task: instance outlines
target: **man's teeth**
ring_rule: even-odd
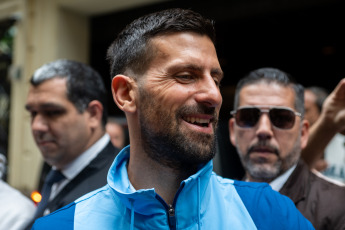
[[[190,123],[206,124],[207,124],[211,121],[209,119],[205,119],[194,117],[186,117],[186,118],[185,120]]]

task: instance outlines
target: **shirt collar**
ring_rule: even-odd
[[[73,161],[66,166],[62,171],[63,175],[68,179],[71,180],[90,163],[99,153],[108,143],[110,141],[110,137],[107,133],[105,134],[104,134],[102,138],[101,138],[89,148],[79,156]]]
[[[294,165],[284,173],[269,183],[273,190],[278,191],[281,189],[294,170],[296,168],[297,164]]]

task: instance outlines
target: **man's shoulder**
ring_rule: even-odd
[[[332,211],[334,214],[339,213],[345,213],[345,206],[343,205],[345,202],[345,186],[338,183],[335,183],[319,173],[314,171],[310,171],[310,182],[309,186],[308,199],[313,199],[318,202],[319,207],[323,206],[325,207],[332,206]]]
[[[218,185],[223,192],[230,193],[231,190],[236,192],[232,194],[238,194],[231,197],[227,196],[232,200],[236,195],[241,201],[256,225],[257,225],[258,229],[267,229],[267,222],[273,228],[287,229],[288,225],[293,229],[313,229],[310,224],[301,214],[297,209],[291,199],[273,190],[269,184],[261,182],[249,182],[227,179],[217,177]]]
[[[290,199],[285,196],[282,195],[278,192],[273,190],[269,184],[264,182],[248,182],[235,180],[234,183],[235,188],[237,192],[244,201],[249,200],[255,199],[255,200],[259,197],[263,198],[266,197],[270,198],[268,199],[259,199],[258,202],[269,202],[274,203],[281,202],[285,203],[286,201],[290,202]]]
[[[248,192],[254,192],[266,190],[272,190],[268,183],[256,182],[250,182],[242,181],[226,178],[224,178],[215,174],[215,180],[218,182],[219,186],[224,187],[224,188],[231,187],[236,189],[245,190]]]
[[[297,172],[298,174],[290,175],[292,176],[296,176],[301,178],[303,178],[298,180],[299,183],[307,183],[309,188],[309,192],[312,192],[322,194],[324,193],[334,197],[339,195],[339,199],[345,200],[345,184],[342,183],[331,179],[325,176],[316,170],[307,168],[307,166],[304,166],[303,170],[301,170]]]
[[[315,183],[319,183],[323,188],[327,188],[327,190],[335,190],[344,192],[345,190],[345,184],[327,177],[315,170],[310,170],[310,174],[312,175],[313,181]]]
[[[260,205],[274,205],[273,208],[286,205],[294,207],[293,202],[287,197],[283,195],[276,191],[274,191],[268,183],[260,182],[248,182],[242,181],[223,178],[218,176],[217,178],[218,184],[222,190],[227,191],[231,190],[235,190],[241,199],[245,206],[250,208],[252,207],[256,207]]]
[[[345,187],[333,182],[315,170],[310,170],[305,164],[302,169],[294,173],[289,180],[288,184],[284,186],[280,192],[290,197],[296,204],[299,210],[317,226],[315,227],[321,228],[321,226],[328,226],[333,229],[343,229],[345,221],[345,217],[343,214],[345,211]]]

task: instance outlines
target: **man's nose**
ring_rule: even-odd
[[[32,128],[33,133],[42,132],[46,132],[48,129],[48,123],[47,121],[42,115],[38,114],[32,118],[31,126],[31,130]]]
[[[256,126],[257,126],[257,128],[256,132],[257,136],[261,139],[267,139],[272,137],[273,135],[272,124],[267,113],[262,113],[260,117]]]
[[[222,98],[219,87],[214,80],[212,76],[208,76],[203,79],[198,86],[198,92],[196,98],[197,101],[206,105],[206,106],[213,107],[220,107],[222,103]]]

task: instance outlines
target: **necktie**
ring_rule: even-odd
[[[63,174],[60,171],[56,170],[51,170],[46,177],[45,182],[42,189],[42,199],[40,203],[38,205],[35,215],[35,219],[40,217],[43,216],[43,213],[48,203],[51,191],[52,186],[53,184],[58,182],[65,178]]]

